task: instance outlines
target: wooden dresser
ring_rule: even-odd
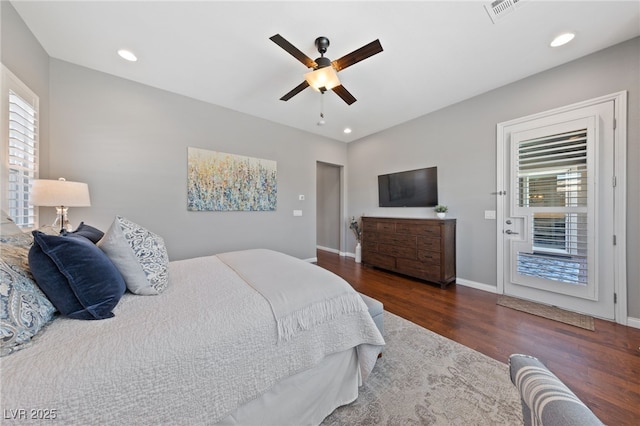
[[[439,284],[443,288],[456,279],[456,219],[418,219],[367,217],[363,217],[362,252],[362,260],[363,264],[388,270]]]

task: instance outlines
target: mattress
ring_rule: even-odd
[[[261,399],[269,406],[269,392],[280,393],[278,385],[312,370],[340,371],[344,363],[358,366],[346,370],[347,382],[337,401],[329,402],[309,418],[316,423],[318,414],[354,399],[353,388],[372,367],[384,341],[367,312],[352,312],[329,319],[287,341],[280,340],[270,302],[216,256],[209,256],[172,262],[169,268],[170,284],[165,292],[156,296],[141,296],[126,294],[114,310],[115,317],[97,321],[86,321],[58,318],[36,337],[30,347],[1,359],[2,407],[5,424],[39,422],[44,413],[55,413],[56,420],[68,424],[210,424],[244,418],[240,407],[248,407],[251,416],[261,412],[265,406],[252,408],[251,403]],[[296,406],[313,403],[313,394],[301,394]],[[339,365],[326,366],[332,358],[341,358]]]

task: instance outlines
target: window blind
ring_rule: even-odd
[[[37,220],[35,208],[29,204],[29,193],[33,179],[37,178],[38,164],[38,119],[37,102],[29,102],[10,89],[8,99],[9,122],[8,127],[9,134],[7,151],[8,167],[8,175],[7,197],[9,214],[17,225],[23,228],[35,227]]]
[[[582,130],[520,142],[518,149],[519,204],[522,207],[554,207],[587,206],[587,137],[586,128]]]
[[[523,141],[518,144],[518,203],[520,207],[529,208],[532,219],[530,223],[533,240],[533,252],[518,252],[518,272],[525,275],[580,285],[587,285],[588,218],[587,213],[588,192],[587,177],[587,129],[580,129],[574,131]]]

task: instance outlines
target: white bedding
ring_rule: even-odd
[[[354,348],[325,357],[319,365],[278,382],[275,386],[259,397],[241,406],[226,418],[215,424],[217,426],[246,426],[257,425],[282,426],[291,425],[295,426],[318,425],[337,407],[348,404],[356,400],[358,396],[360,378],[357,352]]]
[[[277,324],[278,340],[288,340],[298,333],[312,328],[331,319],[352,313],[367,311],[367,307],[360,296],[343,280],[337,279],[331,272],[279,252],[263,249],[253,249],[219,254],[217,257],[234,271],[269,302]]]
[[[350,312],[317,325],[287,341],[278,341],[277,328],[269,302],[215,256],[171,262],[169,272],[170,284],[163,294],[155,296],[125,295],[114,311],[116,317],[98,321],[83,321],[60,318],[48,326],[31,347],[1,359],[2,409],[4,413],[22,412],[7,410],[24,410],[28,421],[31,414],[53,409],[60,424],[212,424],[263,393],[285,378],[314,367],[328,355],[357,347],[358,362],[365,373],[370,371],[384,342],[367,311]],[[4,415],[4,422],[11,423]]]

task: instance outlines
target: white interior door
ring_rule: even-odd
[[[498,230],[502,237],[502,277],[504,294],[510,295],[608,319],[615,319],[614,214],[614,101],[609,101],[518,123],[504,128],[502,155],[503,190],[499,191],[501,197]]]

